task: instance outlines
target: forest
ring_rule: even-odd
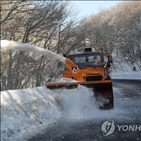
[[[131,69],[136,65],[141,70],[141,1],[121,2],[117,3],[117,5],[112,7],[108,9],[102,9],[96,14],[92,14],[86,17],[81,18],[81,19],[77,17],[77,13],[76,11],[69,1],[54,1],[56,0],[48,1],[27,1],[23,0],[15,1],[10,0],[8,1],[1,1],[1,40],[11,40],[23,43],[37,46],[54,52],[61,55],[68,54],[73,50],[77,48],[88,47],[94,47],[97,52],[99,49],[99,45],[103,43],[104,53],[105,57],[110,54],[114,55],[113,60],[116,61],[123,61],[130,65]],[[32,52],[17,51],[9,51],[7,52],[1,53],[1,90],[17,89],[21,89],[29,87],[36,87],[44,84],[44,78],[58,78],[63,70],[64,66],[57,61],[50,58],[39,55]],[[114,57],[119,59],[114,59]]]

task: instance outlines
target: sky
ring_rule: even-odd
[[[117,6],[115,5],[120,1],[71,1],[71,2],[75,9],[76,10],[78,11],[78,16],[80,17],[87,16],[91,14],[95,13],[95,14],[99,12],[99,8],[107,8],[107,9],[113,6]]]

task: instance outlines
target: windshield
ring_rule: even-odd
[[[79,68],[88,67],[92,67],[101,66],[102,64],[101,58],[101,54],[99,53],[96,53],[92,54],[86,54],[74,55],[68,56],[69,59],[76,64]]]

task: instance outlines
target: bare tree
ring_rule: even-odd
[[[63,49],[67,50],[70,46],[74,45],[75,39],[77,36],[73,37],[75,30],[77,33],[76,26],[76,21],[68,19],[70,12],[67,8],[68,2],[51,1],[47,1],[43,2],[39,1],[34,2],[30,1],[12,1],[4,2],[3,0],[2,5],[3,5],[1,27],[2,27],[1,38],[4,39],[18,41],[42,47],[58,53],[61,53]],[[16,89],[35,86],[40,86],[43,82],[43,76],[48,76],[51,72],[49,65],[52,65],[50,58],[46,58],[41,55],[37,55],[33,53],[23,52],[22,51],[18,52],[12,52],[8,52],[2,55],[2,90],[9,89]]]

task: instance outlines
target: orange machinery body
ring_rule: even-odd
[[[87,68],[82,68],[81,71],[82,75],[84,80],[86,81],[87,77],[91,77],[102,76],[102,81],[106,81],[104,79],[105,73],[104,75],[105,68],[103,67],[85,67]],[[63,76],[63,77],[68,78],[74,78],[73,73],[68,69],[64,71]]]
[[[82,68],[78,68],[81,69],[78,71],[80,71],[83,78],[81,79],[80,80],[81,81],[96,81],[101,80],[104,84],[104,82],[106,83],[105,77],[106,78],[107,78],[109,74],[108,75],[108,70],[109,68],[104,65],[103,66],[104,59],[101,53],[97,52],[93,53],[95,52],[92,52],[90,53],[73,54],[69,55],[66,57],[73,56],[78,56],[86,54],[84,55],[98,54],[96,53],[100,54],[101,58],[101,62],[102,61],[100,66],[87,66]],[[76,78],[80,77],[76,75],[74,78],[74,74],[76,74],[72,72],[71,69],[66,69],[63,74],[63,77],[67,78],[71,78],[75,79],[79,81],[79,80],[79,79]],[[66,66],[67,64],[67,67],[70,62],[66,60]]]

